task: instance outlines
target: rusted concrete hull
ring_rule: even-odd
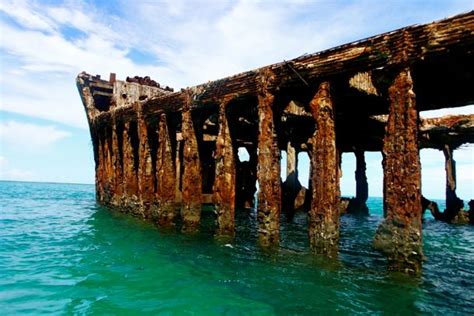
[[[364,153],[368,151],[383,151],[385,220],[378,229],[374,242],[375,247],[387,254],[391,269],[415,274],[420,271],[422,254],[421,241],[421,204],[419,148],[434,148],[443,150],[446,158],[447,181],[446,186],[447,210],[442,214],[430,203],[434,213],[443,218],[458,211],[460,203],[456,193],[454,150],[465,143],[474,143],[474,115],[457,116],[419,120],[418,111],[470,104],[474,103],[474,71],[466,65],[474,58],[474,11],[430,24],[410,27],[251,71],[176,92],[169,88],[163,88],[148,77],[133,77],[121,82],[113,75],[109,81],[83,73],[78,76],[77,82],[89,123],[96,166],[96,190],[98,203],[116,208],[155,222],[160,226],[182,225],[183,231],[196,231],[200,226],[202,204],[213,202],[216,207],[216,235],[234,236],[235,232],[235,215],[241,208],[254,206],[257,179],[259,184],[257,214],[259,242],[264,246],[278,245],[280,238],[280,215],[282,207],[287,210],[287,219],[291,221],[295,206],[295,198],[308,209],[308,232],[311,251],[333,257],[338,254],[341,159],[342,152],[356,152],[356,196],[352,201],[358,213],[367,213],[368,186]],[[307,151],[311,160],[309,188],[300,188],[296,155]],[[288,179],[282,184],[280,173],[280,151],[288,152],[287,169]],[[237,150],[247,148],[250,157],[248,161],[238,161]]]

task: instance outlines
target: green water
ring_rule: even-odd
[[[217,242],[212,235],[214,224],[212,212],[205,212],[201,234],[192,236],[161,231],[152,225],[126,215],[111,212],[95,205],[94,187],[90,185],[76,185],[0,182],[0,311],[1,315],[20,314],[91,314],[236,315],[347,314],[361,313],[380,314],[474,314],[474,227],[451,226],[428,218],[424,223],[425,263],[422,277],[414,278],[386,272],[384,258],[371,248],[371,241],[381,217],[381,199],[370,199],[371,216],[367,218],[341,217],[340,257],[335,261],[307,254],[306,217],[300,213],[291,224],[283,224],[281,251],[270,253],[262,252],[256,245],[255,212],[239,211],[237,217],[237,237],[232,246]]]

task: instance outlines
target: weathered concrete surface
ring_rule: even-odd
[[[188,91],[182,115],[182,135],[184,143],[184,150],[183,154],[184,168],[182,176],[182,204],[181,213],[183,220],[183,231],[190,232],[196,231],[199,228],[201,213],[202,179],[201,174],[201,165],[199,155],[197,140],[191,113],[191,108],[194,96],[192,92]]]
[[[415,274],[420,272],[423,255],[422,250],[421,219],[422,212],[421,197],[421,171],[418,146],[418,116],[413,88],[413,83],[409,68],[404,68],[396,76],[388,91],[390,106],[383,151],[384,187],[384,205],[385,221],[379,226],[374,241],[374,246],[387,255],[390,269]]]
[[[338,160],[336,147],[335,126],[335,119],[333,103],[331,99],[330,86],[329,82],[322,82],[319,87],[318,90],[310,103],[310,110],[316,124],[316,130],[312,139],[312,146],[311,163],[312,173],[311,177],[312,187],[312,199],[311,206],[308,216],[308,229],[310,245],[313,252],[330,256],[337,256],[339,233],[339,189]]]
[[[258,109],[259,125],[258,148],[258,164],[257,175],[259,186],[258,196],[257,215],[259,226],[258,230],[260,243],[262,246],[279,245],[279,240],[281,197],[280,170],[280,153],[277,142],[273,113],[274,97],[267,87],[271,82],[273,78],[273,74],[267,70],[263,70],[258,77],[260,88],[258,94]]]
[[[236,182],[235,152],[226,113],[226,108],[229,100],[228,99],[221,102],[219,106],[219,129],[216,144],[216,149],[215,158],[216,164],[215,179],[213,191],[213,199],[216,206],[217,213],[218,235],[234,236],[235,232],[234,224],[235,210]]]
[[[158,145],[156,161],[157,192],[156,195],[157,205],[153,209],[153,216],[160,226],[170,226],[174,225],[175,215],[176,217],[175,204],[176,194],[175,190],[176,184],[176,170],[173,161],[173,150],[171,144],[169,129],[168,127],[166,113],[161,113],[158,129]]]

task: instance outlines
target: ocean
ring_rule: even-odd
[[[0,311],[2,315],[37,314],[178,315],[300,315],[369,313],[374,314],[419,314],[474,315],[474,227],[449,225],[426,216],[423,227],[425,261],[422,275],[417,278],[387,272],[385,258],[371,247],[373,236],[382,216],[382,199],[369,198],[370,216],[361,218],[348,215],[341,216],[340,250],[338,259],[329,259],[309,254],[305,214],[298,214],[292,223],[282,223],[280,250],[271,252],[258,248],[254,211],[238,210],[236,215],[237,229],[235,241],[229,245],[213,238],[214,216],[212,211],[204,211],[201,232],[195,235],[187,235],[174,231],[160,230],[150,223],[96,206],[94,185],[0,182]],[[445,206],[439,201],[441,209]]]

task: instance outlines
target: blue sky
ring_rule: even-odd
[[[0,179],[17,180],[93,183],[94,177],[91,143],[84,112],[74,81],[77,74],[84,70],[107,78],[110,72],[116,72],[119,79],[136,75],[148,75],[163,84],[179,88],[193,85],[327,48],[412,24],[428,22],[474,9],[473,1],[304,1],[188,1],[176,0],[154,1],[16,1],[0,0]],[[424,194],[432,198],[444,196],[444,159],[441,151],[423,150],[422,154]],[[474,147],[468,147],[455,152],[458,165],[458,194],[465,199],[474,198]],[[382,196],[381,156],[378,152],[367,155],[371,196]],[[344,154],[343,165],[342,193],[350,196],[354,191],[353,175],[355,163],[351,154]],[[449,113],[473,113],[473,106],[467,108],[427,114],[433,116]],[[302,159],[301,175],[304,182],[308,164]]]

